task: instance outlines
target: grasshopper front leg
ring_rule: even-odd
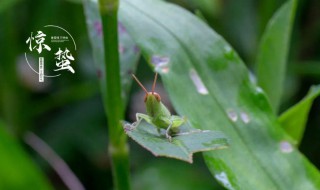
[[[140,123],[143,118],[147,123],[153,124],[152,123],[152,117],[149,116],[145,114],[139,113],[136,114],[136,119],[137,121],[133,124],[136,126]]]
[[[152,124],[152,118],[149,116],[145,114],[139,113],[137,113],[136,116],[136,122],[134,122],[131,126],[129,130],[131,131],[135,129],[140,123],[143,118],[146,122],[147,122],[151,124]]]

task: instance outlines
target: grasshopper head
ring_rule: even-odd
[[[144,102],[153,101],[155,101],[160,102],[161,100],[161,98],[159,94],[154,92],[149,92],[145,95],[144,100]]]
[[[144,100],[146,108],[147,114],[153,117],[154,116],[161,111],[161,98],[159,94],[154,92],[148,92],[148,94],[146,94]]]
[[[150,92],[147,91],[147,90],[141,83],[137,78],[137,77],[132,74],[132,77],[136,80],[139,85],[143,90],[146,94],[144,98],[144,101],[145,103],[150,102],[157,102],[155,101],[160,102],[161,100],[161,98],[159,94],[155,92],[154,91],[156,85],[158,73],[155,74],[157,75],[155,75],[152,87],[152,91]]]
[[[167,117],[171,116],[170,112],[169,111],[161,102],[161,98],[159,94],[155,92],[154,91],[156,83],[157,77],[157,73],[156,73],[151,92],[148,92],[138,79],[133,75],[132,75],[133,77],[145,92],[144,103],[145,101],[146,110],[147,114],[152,117],[158,116],[161,115],[165,117]]]

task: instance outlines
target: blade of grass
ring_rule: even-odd
[[[267,95],[274,111],[276,114],[278,111],[279,105],[281,101],[282,91],[284,86],[284,82],[286,71],[286,67],[287,57],[289,49],[291,32],[293,25],[296,9],[297,4],[297,0],[289,0],[279,9],[271,19],[268,24],[264,33],[261,40],[257,58],[257,73],[258,85],[263,88]]]
[[[299,145],[302,139],[306,125],[309,111],[310,111],[314,99],[320,95],[320,85],[316,86],[313,86],[309,91],[305,98],[304,98],[299,102],[295,105],[293,106],[283,113],[281,115],[279,118],[279,121],[286,132],[295,140],[297,145]]]

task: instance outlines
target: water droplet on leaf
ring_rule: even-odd
[[[246,122],[246,124],[250,122],[250,118],[247,113],[243,112],[241,113],[240,114],[241,119],[245,124]]]
[[[291,153],[293,151],[293,147],[289,142],[285,141],[281,141],[280,144],[280,150],[284,153]]]
[[[221,172],[221,173],[215,175],[215,178],[227,188],[231,190],[232,190],[234,189],[231,184],[228,178],[228,177],[225,172]]]
[[[227,44],[224,48],[225,53],[224,54],[226,58],[231,59],[234,57],[234,52],[230,46],[228,45]]]
[[[256,87],[256,90],[257,94],[260,94],[264,92],[262,88],[260,87]]]
[[[194,69],[191,69],[190,72],[190,76],[196,88],[199,93],[204,95],[208,94],[208,91],[201,79],[198,74]]]
[[[249,78],[252,83],[257,84],[257,80],[255,75],[250,71],[249,72]]]
[[[227,111],[227,114],[230,120],[234,122],[236,122],[238,118],[238,116],[236,112],[233,110],[231,109]]]

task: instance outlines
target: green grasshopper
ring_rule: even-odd
[[[159,134],[161,129],[166,129],[166,137],[171,143],[172,137],[169,135],[172,133],[176,133],[179,131],[179,127],[186,122],[186,119],[179,116],[173,115],[172,116],[170,112],[165,105],[161,102],[161,98],[159,94],[155,92],[154,91],[157,79],[157,74],[156,72],[151,92],[148,92],[146,89],[136,77],[132,73],[132,76],[143,90],[146,94],[144,98],[146,109],[147,114],[137,113],[136,116],[137,121],[133,124],[134,128],[140,123],[143,118],[147,123],[157,126]]]

